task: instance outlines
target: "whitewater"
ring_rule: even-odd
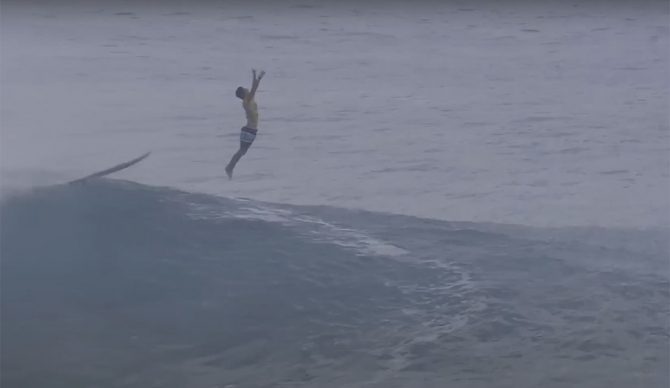
[[[3,2],[1,13],[0,191],[1,383],[2,387],[182,387],[205,388],[280,387],[668,387],[670,291],[670,163],[668,5],[659,0],[631,4],[590,2],[483,3],[389,2],[383,6],[307,1],[194,3],[72,2]],[[250,85],[252,67],[268,71],[257,95],[260,114],[259,136],[229,181],[222,170],[237,147],[244,114],[234,88]],[[70,186],[65,183],[149,152],[149,158],[108,178]]]

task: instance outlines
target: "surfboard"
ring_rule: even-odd
[[[138,163],[143,160],[149,156],[151,152],[148,152],[136,158],[131,160],[100,171],[72,181],[68,182],[68,184],[80,183],[90,179],[102,177],[127,168]]]

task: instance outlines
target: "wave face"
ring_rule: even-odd
[[[595,387],[668,386],[668,280],[666,231],[586,229],[542,229],[488,224],[456,223],[333,208],[288,206],[189,193],[119,181],[101,180],[79,185],[53,186],[2,201],[2,387],[15,387],[445,387]]]

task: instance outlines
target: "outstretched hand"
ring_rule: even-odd
[[[256,69],[252,69],[252,72],[254,80],[256,80],[260,81],[263,77],[265,75],[265,71],[262,71],[262,69],[258,75]]]

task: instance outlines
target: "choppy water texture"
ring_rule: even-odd
[[[5,201],[2,206],[2,387],[373,387],[632,387],[662,387],[668,385],[668,289],[667,264],[668,244],[665,233],[579,229],[550,230],[489,224],[455,223],[321,207],[299,207],[221,198],[115,181],[99,181],[77,186],[55,186]]]
[[[591,388],[668,387],[670,355],[669,192],[668,3],[656,2],[419,3],[390,2],[383,6],[347,3],[226,1],[221,3],[35,2],[2,2],[0,103],[2,188],[0,237],[2,309],[1,387],[207,388],[332,387],[372,388],[587,387]],[[236,86],[249,83],[252,65],[269,71],[258,94],[261,127],[256,141],[229,182],[222,170],[237,146],[244,113],[233,95]],[[151,157],[113,177],[76,185],[60,184],[149,152]]]

